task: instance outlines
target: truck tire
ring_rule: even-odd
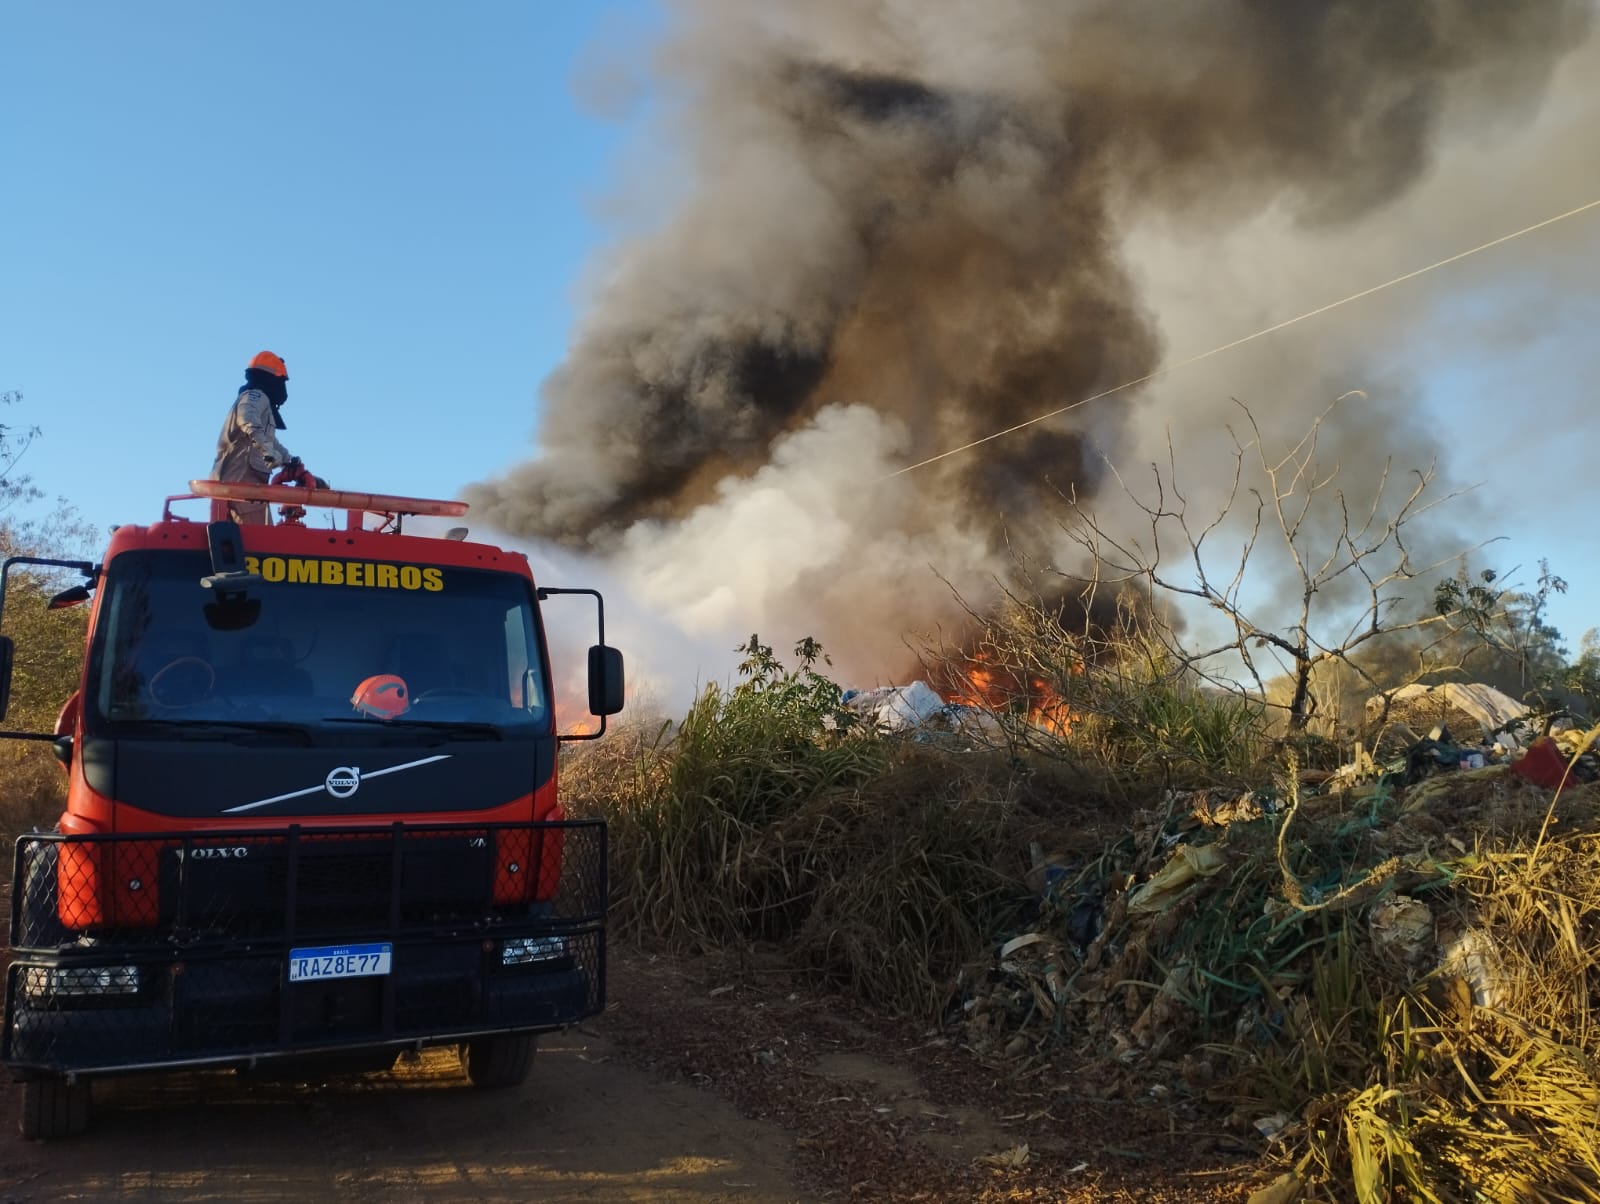
[[[475,1087],[493,1089],[519,1086],[528,1078],[536,1052],[537,1036],[531,1033],[519,1033],[478,1039],[466,1043],[462,1051],[462,1061],[469,1079]]]
[[[89,1129],[92,1112],[92,1086],[87,1080],[70,1083],[61,1076],[46,1076],[27,1079],[23,1083],[22,1107],[19,1125],[23,1137],[30,1140],[48,1141],[81,1135]]]
[[[18,903],[22,921],[22,945],[34,948],[57,948],[70,942],[73,936],[60,921],[57,900],[58,887],[57,878],[58,844],[40,842],[33,845],[25,868],[21,898]]]

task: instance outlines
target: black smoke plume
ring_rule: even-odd
[[[1129,222],[1156,212],[1223,225],[1285,208],[1306,228],[1332,227],[1380,212],[1426,172],[1446,123],[1510,121],[1534,111],[1558,58],[1585,38],[1592,13],[1587,0],[1417,0],[1203,0],[1178,6],[1165,0],[826,0],[785,6],[702,0],[681,4],[656,66],[680,136],[687,195],[660,227],[615,249],[566,360],[543,384],[535,458],[471,492],[477,512],[508,532],[622,557],[648,532],[664,537],[765,471],[805,472],[796,449],[809,446],[823,475],[828,445],[803,442],[830,407],[866,406],[885,425],[885,463],[918,461],[1159,368],[1164,346],[1123,248]],[[1101,485],[1098,453],[1116,449],[1137,409],[1124,393],[900,478],[911,497],[874,514],[907,541],[955,541],[976,562],[1026,534],[1066,488],[1091,498]],[[811,596],[819,606],[845,606],[876,566],[842,562],[843,553],[811,565]]]

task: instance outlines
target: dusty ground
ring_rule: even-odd
[[[708,1092],[733,1101],[744,1115],[781,1126],[790,1144],[798,1183],[820,1200],[923,1201],[1136,1202],[1242,1201],[1268,1175],[1245,1139],[1182,1121],[1165,1107],[1091,1100],[1069,1076],[1042,1076],[1019,1083],[1006,1066],[986,1064],[941,1034],[890,1023],[796,988],[780,974],[727,972],[712,965],[634,957],[627,961],[628,988],[618,993],[604,1026],[616,1057],[672,1078],[701,1083]]]
[[[610,972],[611,1007],[593,1024],[544,1041],[528,1084],[510,1092],[472,1090],[452,1054],[434,1050],[388,1074],[306,1085],[247,1082],[229,1073],[127,1079],[99,1084],[95,1130],[86,1138],[51,1144],[26,1143],[16,1135],[17,1087],[0,1092],[0,1201],[104,1200],[639,1201],[686,1204],[854,1201],[1242,1201],[1256,1163],[1239,1138],[1182,1125],[1161,1108],[1086,1100],[1069,1082],[1017,1084],[944,1040],[846,1012],[836,1001],[804,995],[773,975],[724,979],[715,966],[655,960],[617,949]]]

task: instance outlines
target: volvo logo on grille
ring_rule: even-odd
[[[274,804],[318,794],[323,792],[337,799],[345,799],[355,794],[365,780],[403,772],[452,759],[449,754],[436,754],[362,773],[360,768],[352,766],[337,767],[329,772],[321,785],[309,785],[302,788],[239,804],[226,809],[225,814],[234,814],[251,811]]]
[[[329,773],[325,781],[325,788],[331,796],[341,799],[350,797],[358,790],[361,780],[360,768],[356,767],[337,767]]]

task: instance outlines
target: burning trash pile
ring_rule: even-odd
[[[1042,679],[1025,677],[996,664],[975,663],[964,666],[942,690],[922,679],[906,685],[844,690],[841,703],[881,733],[906,733],[919,740],[938,740],[970,747],[996,747],[1006,742],[1008,728],[1023,726],[1046,736],[1065,737],[1071,730],[1071,708]]]
[[[1395,1199],[1384,1184],[1424,1185],[1441,1199],[1600,1199],[1600,1036],[1592,1017],[1600,982],[1600,786],[1573,777],[1553,792],[1542,746],[1568,770],[1600,733],[1541,739],[1517,759],[1410,780],[1405,769],[1309,794],[1296,782],[1277,792],[1172,792],[1103,847],[1053,854],[1036,845],[1029,880],[1039,900],[1034,924],[998,947],[990,964],[968,977],[950,1013],[967,1043],[1022,1075],[1049,1076],[1055,1052],[1089,1059],[1070,1087],[1097,1097],[1157,1096],[1230,1115],[1232,1124],[1267,1135],[1273,1151],[1301,1156],[1270,1199],[1290,1201],[1314,1183],[1355,1182],[1360,1200]]]
[[[887,734],[905,734],[918,741],[938,741],[964,747],[991,747],[1001,742],[1002,731],[994,712],[987,708],[958,701],[946,701],[926,681],[917,680],[908,685],[845,690],[841,699],[843,705],[877,731]]]

